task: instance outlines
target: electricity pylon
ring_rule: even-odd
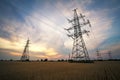
[[[97,52],[97,60],[103,60],[101,54],[97,48],[96,54]]]
[[[112,60],[111,51],[108,52],[109,60]]]
[[[24,47],[23,53],[21,57],[21,61],[29,61],[29,40],[30,42],[29,38],[26,43],[25,48]]]
[[[84,61],[90,60],[88,52],[83,38],[83,34],[87,34],[89,36],[88,32],[89,33],[91,31],[86,30],[82,30],[82,26],[83,27],[88,24],[90,28],[91,26],[90,21],[85,19],[84,17],[86,17],[84,15],[80,14],[80,16],[78,16],[77,11],[77,9],[72,10],[74,11],[74,16],[72,20],[68,19],[69,23],[72,23],[72,27],[69,27],[67,30],[66,28],[64,29],[68,31],[69,34],[67,34],[69,38],[70,36],[73,40],[73,44],[72,53],[70,55],[70,60],[80,61],[81,60],[86,60]]]

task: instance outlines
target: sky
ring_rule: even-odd
[[[89,19],[91,23],[92,27],[86,27],[86,29],[90,31],[89,35],[91,35],[89,37],[85,35],[83,37],[85,41],[88,52],[91,59],[96,59],[96,49],[99,49],[101,54],[104,59],[108,59],[108,51],[111,51],[112,54],[111,54],[113,58],[118,59],[120,58],[120,21],[120,1],[118,0],[67,0],[0,0],[0,59],[8,60],[10,59],[19,60],[23,52],[24,47],[28,38],[30,39],[30,43],[29,47],[30,51],[29,56],[30,54],[30,60],[44,59],[45,58],[56,60],[57,59],[68,59],[68,56],[71,52],[73,40],[66,35],[68,33],[63,29],[72,26],[67,20],[68,19],[72,19],[73,17],[73,9],[77,8],[77,14],[81,13],[85,15],[86,19]]]

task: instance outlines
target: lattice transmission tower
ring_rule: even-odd
[[[89,31],[81,28],[85,27],[85,25],[89,25],[90,28],[91,26],[90,21],[85,19],[85,15],[80,14],[78,17],[77,9],[72,10],[74,11],[74,15],[73,19],[69,20],[71,19],[68,19],[69,23],[72,23],[72,27],[66,28],[68,29],[65,28],[66,31],[67,29],[68,33],[68,37],[71,37],[73,40],[73,45],[72,52],[69,56],[70,60],[80,61],[81,60],[86,60],[84,61],[89,60],[90,60],[88,52],[83,38],[83,34],[87,34],[89,36],[88,32],[89,33],[91,31]]]
[[[24,48],[23,53],[21,57],[21,61],[29,61],[29,40],[30,42],[29,38],[26,42],[26,44]]]
[[[112,60],[112,56],[111,53],[112,55],[111,51],[108,51],[108,54],[109,60]]]
[[[97,52],[97,60],[103,60],[101,54],[99,50],[97,48],[96,54]]]

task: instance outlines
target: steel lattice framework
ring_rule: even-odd
[[[82,28],[83,27],[88,24],[90,28],[91,26],[91,25],[89,21],[90,20],[86,20],[84,15],[80,14],[80,16],[78,16],[77,11],[77,9],[72,10],[74,11],[74,15],[73,19],[70,20],[69,18],[68,20],[71,24],[72,22],[72,27],[69,27],[67,30],[66,28],[64,29],[68,31],[69,34],[67,34],[69,38],[70,36],[73,40],[73,45],[72,52],[69,56],[71,60],[78,60],[76,61],[80,60],[78,61],[83,60],[90,60],[88,52],[83,38],[83,34],[85,34],[90,35],[88,34],[90,31],[84,29],[83,31]],[[82,20],[81,22],[79,21]],[[73,30],[73,34],[72,32]]]
[[[109,60],[113,59],[112,58],[111,53],[112,55],[111,51],[108,52]]]
[[[29,61],[29,41],[31,40],[28,39],[25,46],[23,53],[21,57],[21,60],[24,61]]]
[[[97,52],[97,60],[103,60],[101,54],[99,50],[97,48],[96,54]]]

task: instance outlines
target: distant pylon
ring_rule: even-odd
[[[30,42],[29,38],[26,43],[25,48],[24,47],[23,53],[21,57],[21,60],[24,61],[29,61],[29,40]]]
[[[110,61],[112,59],[111,52],[112,51],[108,51],[108,56]]]
[[[69,23],[72,23],[72,27],[71,27],[67,29],[65,27],[65,30],[67,30],[69,34],[67,34],[69,38],[70,36],[73,40],[73,45],[72,52],[70,56],[70,59],[73,60],[77,61],[84,60],[90,60],[88,52],[83,38],[83,34],[87,34],[88,37],[90,35],[88,34],[90,31],[80,29],[84,26],[88,24],[91,28],[91,25],[89,21],[90,20],[85,20],[84,16],[85,18],[85,16],[81,14],[79,15],[81,16],[78,16],[77,11],[77,9],[72,10],[74,11],[74,16],[72,20],[69,20],[68,18]],[[79,21],[83,20],[82,21],[82,22]]]
[[[97,48],[96,54],[97,52],[97,60],[103,60],[101,56],[101,54],[99,50]]]

